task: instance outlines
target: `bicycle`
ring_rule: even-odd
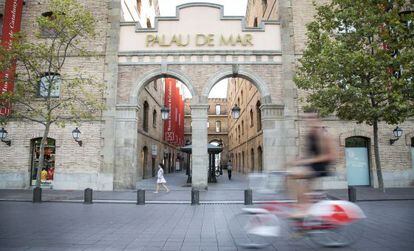
[[[243,208],[241,213],[237,214],[231,219],[229,224],[237,246],[245,248],[264,248],[270,246],[275,239],[281,235],[283,225],[287,226],[286,232],[292,237],[307,237],[316,244],[325,247],[344,247],[352,244],[361,237],[364,229],[363,221],[366,217],[361,209],[355,204],[347,201],[323,199],[320,193],[311,195],[316,200],[307,211],[306,217],[293,219],[289,217],[291,210],[295,209],[296,205],[292,203],[281,201],[273,201],[262,205],[258,208]],[[265,185],[278,183],[280,187],[285,187],[286,172],[274,172],[268,175]],[[269,179],[269,175],[274,176],[275,174],[279,177],[279,182],[275,182],[273,178]]]

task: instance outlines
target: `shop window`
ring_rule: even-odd
[[[256,105],[257,121],[257,130],[258,132],[261,131],[262,127],[261,115],[261,111],[260,107],[261,105],[260,101],[257,101]]]
[[[53,187],[53,182],[55,167],[55,157],[56,149],[55,140],[51,138],[47,138],[47,141],[44,148],[44,164],[41,173],[41,187]],[[40,157],[40,145],[42,138],[36,138],[31,140],[31,175],[30,186],[36,186],[37,170],[40,165],[39,161]]]
[[[216,121],[216,132],[221,132],[221,121]]]
[[[60,76],[59,74],[51,73],[46,73],[40,80],[39,82],[39,86],[38,93],[40,97],[48,97],[57,98],[60,96],[61,80]]]
[[[148,101],[145,101],[143,107],[144,108],[143,111],[143,130],[146,132],[148,132],[148,125],[149,121],[148,120],[149,106],[147,102]]]
[[[48,28],[42,27],[41,32],[41,36],[44,37],[54,37],[56,35],[57,31],[55,29],[51,28],[50,29]],[[46,17],[49,21],[53,21],[56,18],[53,12],[52,11],[48,11],[41,14],[45,19]]]
[[[142,6],[142,1],[141,0],[137,0],[137,10],[139,14],[141,14]]]
[[[149,18],[148,17],[146,21],[147,27],[148,28],[152,28],[151,22]]]
[[[220,115],[221,113],[221,105],[217,104],[216,103],[215,110],[216,115]]]
[[[153,118],[152,124],[153,122],[153,128],[156,128],[157,126],[157,112],[154,108],[153,112],[152,116],[153,114],[152,120]]]

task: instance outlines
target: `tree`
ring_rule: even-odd
[[[13,38],[12,48],[0,48],[0,69],[4,70],[11,66],[13,62],[17,62],[17,72],[14,82],[15,90],[0,95],[1,104],[11,104],[13,108],[12,115],[1,118],[3,123],[12,120],[20,120],[34,122],[45,126],[40,146],[39,165],[37,169],[36,187],[40,187],[41,183],[40,179],[41,171],[44,166],[44,157],[45,147],[50,129],[53,124],[63,127],[67,123],[78,123],[83,120],[93,119],[100,116],[103,108],[103,84],[96,81],[92,77],[86,76],[78,68],[66,66],[71,57],[81,57],[85,60],[93,56],[93,52],[86,49],[87,39],[95,38],[95,21],[92,13],[75,0],[51,0],[48,6],[48,11],[36,19],[39,30],[35,35],[36,39],[24,34],[19,34]]]
[[[378,124],[382,121],[389,124],[397,124],[414,115],[414,85],[413,81],[414,59],[414,14],[407,9],[413,10],[413,1],[397,0],[333,0],[327,4],[316,7],[317,13],[314,21],[307,25],[308,44],[300,61],[295,81],[298,87],[309,92],[306,99],[310,107],[318,109],[322,115],[333,114],[344,120],[352,120],[358,123],[365,123],[372,126],[374,139],[375,161],[379,187],[384,189],[380,158],[378,139]]]

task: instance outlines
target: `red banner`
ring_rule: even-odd
[[[175,79],[167,78],[165,81],[165,95],[164,100],[165,104],[170,110],[170,117],[164,124],[164,140],[172,144],[179,146],[183,145],[183,133],[184,125],[183,114],[183,110],[184,103],[183,105],[182,97],[180,94],[180,90]]]
[[[22,16],[23,0],[6,0],[5,5],[5,9],[4,13],[1,43],[3,47],[10,49],[12,45],[12,40],[14,34],[20,31],[21,22]],[[12,92],[14,88],[14,75],[16,70],[16,66],[15,64],[3,72],[0,73],[0,94],[8,92]],[[11,111],[11,106],[6,104],[6,107],[0,108],[0,116],[9,115]]]

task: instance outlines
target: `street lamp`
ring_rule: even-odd
[[[393,145],[395,141],[399,140],[399,139],[402,135],[403,134],[403,130],[397,126],[393,131],[393,134],[395,138],[394,139],[390,139],[390,145]]]
[[[237,106],[237,104],[235,104],[235,105],[232,109],[231,112],[231,116],[232,114],[233,119],[237,119],[239,118],[241,109]]]
[[[9,139],[7,139],[8,131],[3,128],[1,128],[0,131],[0,137],[1,141],[5,143],[6,145],[11,146],[11,140]]]
[[[72,135],[74,139],[79,145],[80,146],[82,146],[82,140],[80,140],[81,133],[79,129],[78,128],[77,126],[72,132]]]
[[[162,120],[164,120],[164,121],[169,119],[170,111],[171,110],[167,107],[165,106],[161,108],[161,112]]]

